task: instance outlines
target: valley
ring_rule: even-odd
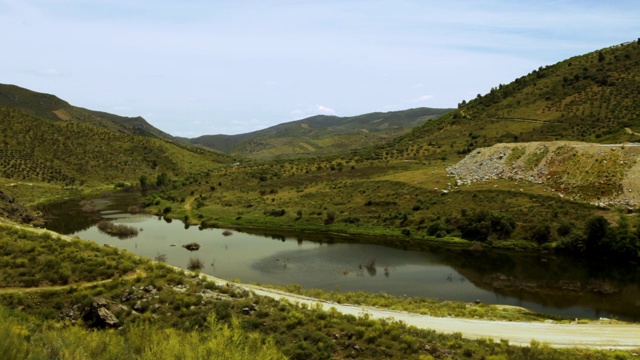
[[[47,352],[44,339],[65,336],[68,342],[56,352],[78,347],[89,328],[103,328],[93,312],[109,311],[122,330],[92,332],[114,357],[120,350],[142,355],[144,346],[169,354],[180,339],[193,339],[194,358],[205,353],[210,329],[246,340],[233,345],[261,358],[398,358],[503,357],[608,358],[633,356],[637,335],[640,245],[638,135],[640,43],[629,42],[548,65],[450,109],[421,108],[345,118],[318,116],[235,137],[176,138],[153,127],[141,117],[131,118],[76,107],[56,97],[9,85],[0,85],[0,203],[1,233],[0,316],[5,324],[0,348],[15,348],[23,359],[29,351]],[[124,223],[139,235],[114,239],[94,227],[100,220]],[[289,300],[281,300],[278,291],[241,283],[255,281],[288,289]],[[144,329],[155,335],[154,343],[137,344],[134,334]],[[179,246],[196,241],[199,249],[195,254]],[[118,208],[108,208],[119,197],[128,199]],[[324,300],[305,300],[294,306],[305,293]],[[620,352],[591,350],[586,347],[624,349]],[[494,304],[527,307],[507,310]],[[482,335],[495,326],[501,330]]]

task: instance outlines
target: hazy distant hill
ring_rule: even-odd
[[[56,182],[71,184],[88,181],[136,180],[142,174],[153,176],[162,172],[180,175],[222,162],[229,162],[228,157],[211,151],[180,143],[168,135],[150,125],[142,118],[129,118],[75,107],[53,95],[39,93],[11,85],[0,85],[0,177],[21,180]]]
[[[347,151],[372,144],[385,142],[408,132],[413,128],[452,110],[448,109],[417,108],[408,110],[382,113],[378,112],[352,117],[342,117],[321,115],[277,125],[266,129],[239,135],[208,135],[188,140],[192,143],[206,146],[236,156],[246,156],[254,158],[294,157],[300,156],[326,154]]]
[[[541,67],[507,85],[499,84],[485,94],[459,104],[459,109],[440,118],[415,128],[411,133],[387,144],[385,148],[392,148],[400,153],[415,153],[416,157],[427,157],[437,159],[463,155],[475,148],[489,146],[498,143],[561,140],[573,140],[604,143],[634,141],[640,138],[633,133],[640,133],[640,41],[633,41],[571,58],[553,65]],[[414,151],[420,145],[420,151]]]

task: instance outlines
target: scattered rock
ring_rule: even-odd
[[[138,300],[134,306],[133,305],[133,310],[137,311],[138,312],[143,312],[144,310],[142,303],[142,301]]]
[[[174,287],[172,288],[176,291],[184,293],[185,292],[189,289],[189,286],[186,284],[182,284]]]
[[[87,324],[91,327],[98,328],[116,328],[121,326],[120,322],[114,314],[105,307],[110,305],[109,301],[100,297],[96,297],[87,311],[84,315],[83,318]]]

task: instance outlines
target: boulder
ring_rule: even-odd
[[[83,316],[84,321],[91,327],[98,328],[116,328],[122,326],[117,318],[112,312],[107,309],[107,306],[114,304],[101,297],[95,298],[90,306]]]

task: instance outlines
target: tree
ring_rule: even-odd
[[[140,178],[139,183],[140,181],[140,186],[142,189],[146,189],[148,186],[148,179],[146,175],[141,175]]]
[[[540,245],[546,243],[550,240],[551,236],[551,227],[547,224],[539,224],[535,226],[531,232],[531,239],[533,240]]]
[[[585,232],[585,250],[589,253],[596,253],[601,246],[602,241],[607,234],[610,225],[607,219],[602,216],[596,216],[589,219],[586,225]]]
[[[164,172],[158,175],[157,174],[156,182],[156,186],[160,187],[166,185],[168,182],[168,175]]]

